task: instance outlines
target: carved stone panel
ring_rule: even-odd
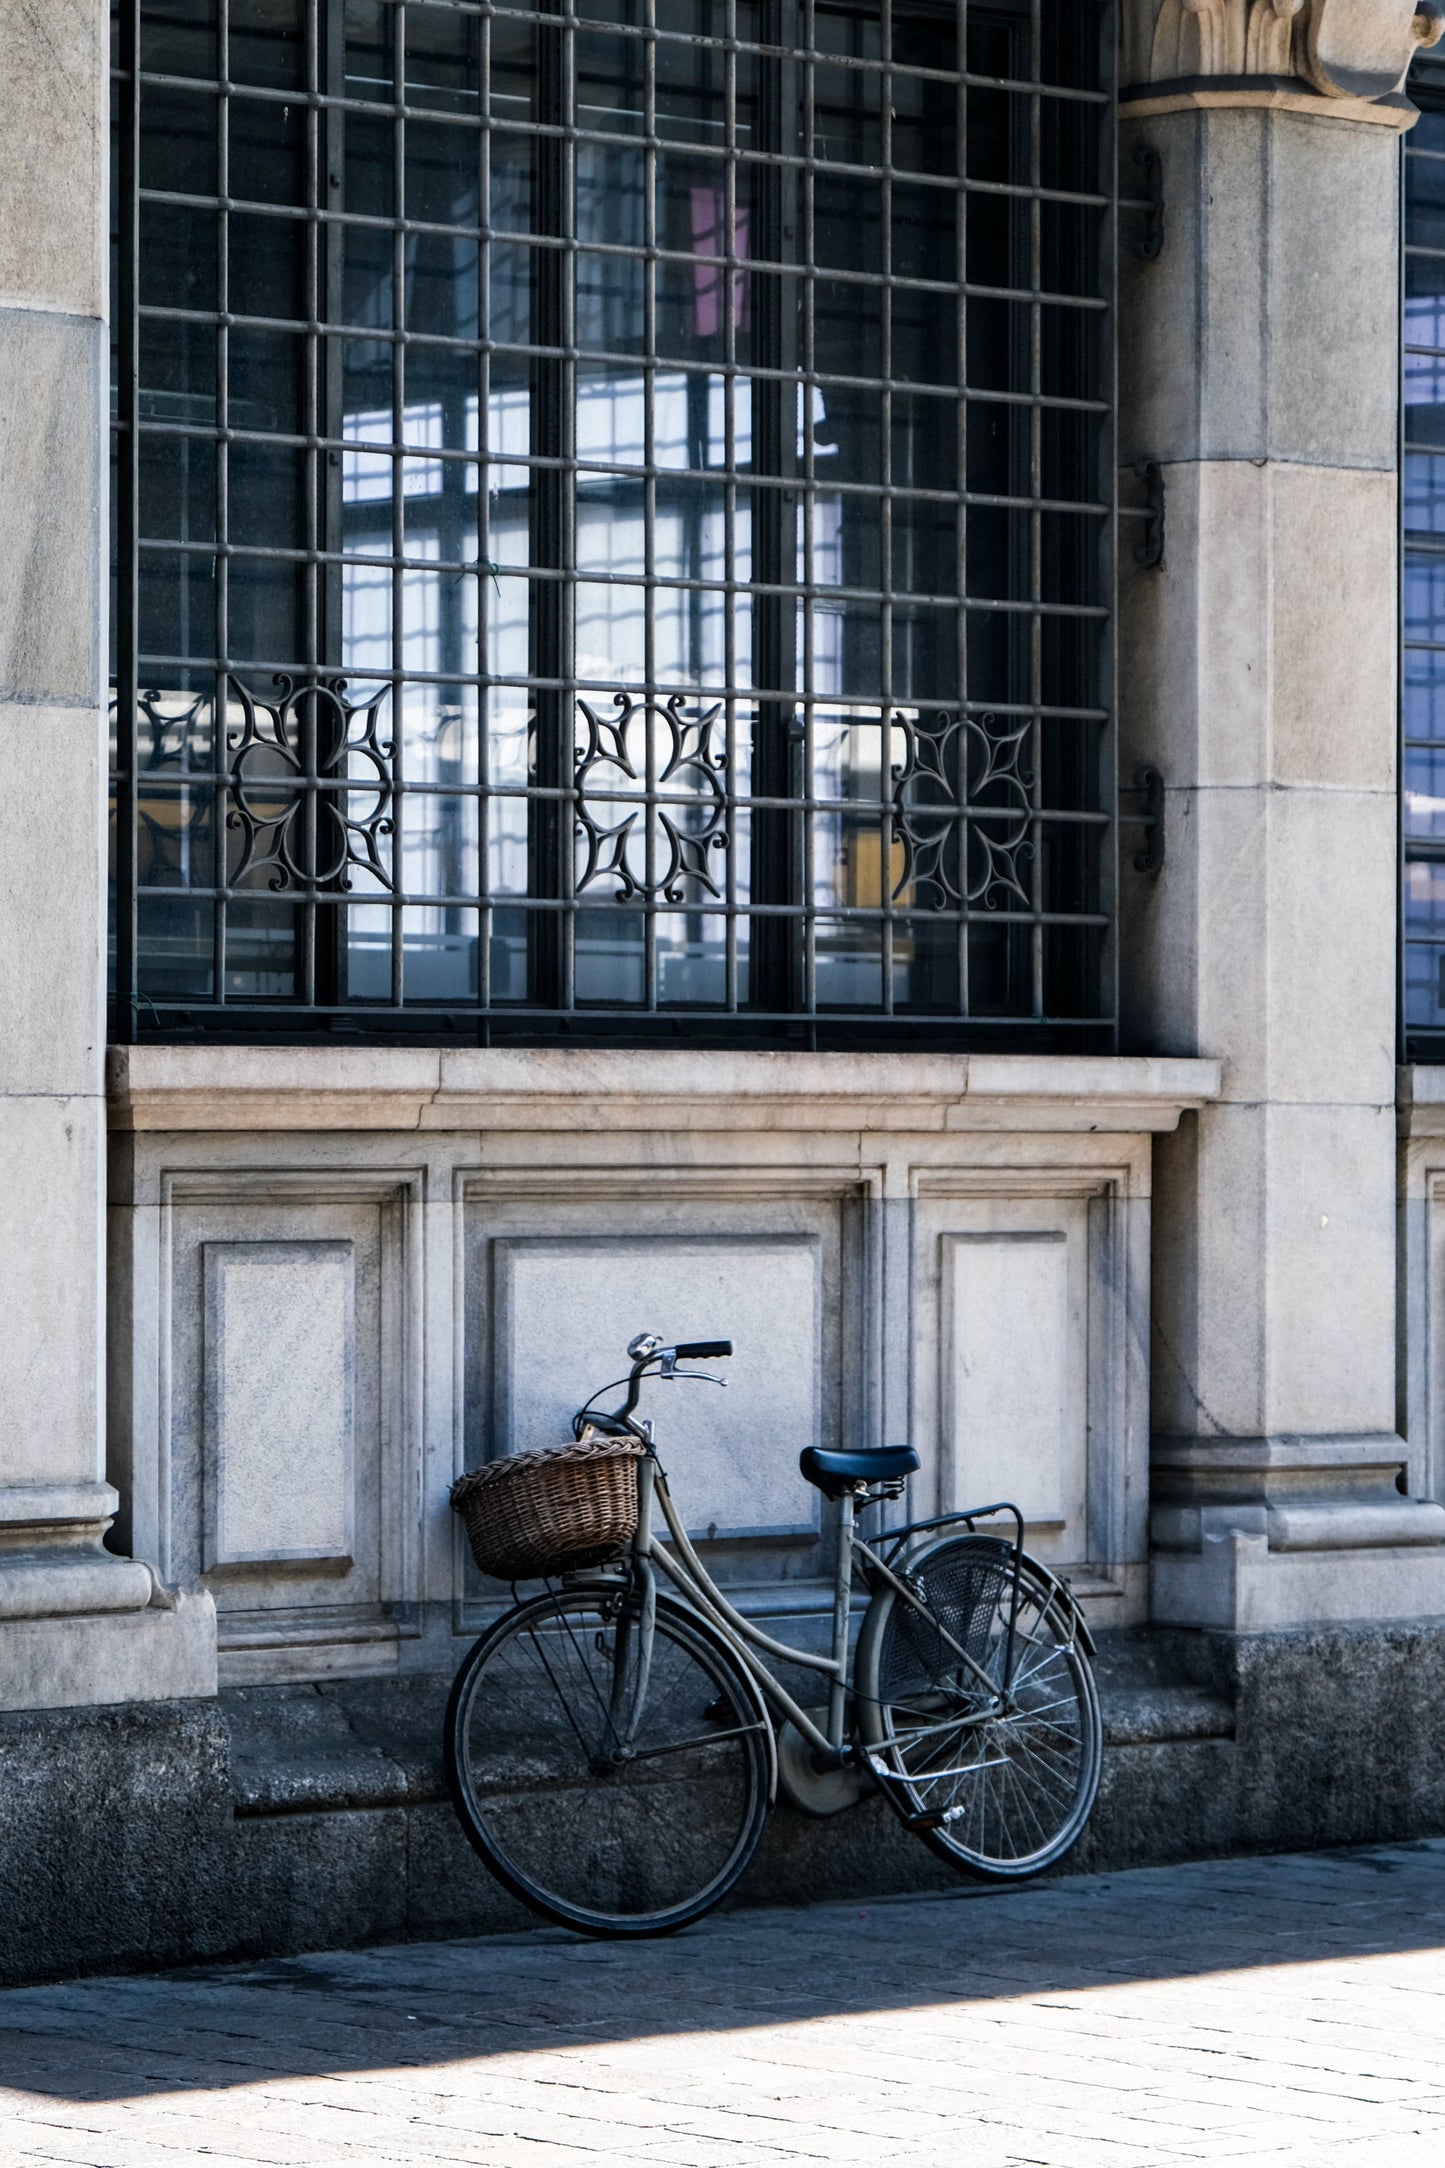
[[[184,1585],[203,1578],[216,1601],[223,1674],[238,1680],[374,1667],[409,1624],[419,1529],[407,1410],[407,1284],[404,1210],[393,1183],[240,1171],[188,1176],[175,1183],[165,1217],[161,1357],[162,1549],[166,1578]]]
[[[1089,1199],[1085,1194],[928,1196],[920,1202],[916,1237],[920,1301],[915,1318],[917,1439],[936,1475],[936,1510],[956,1510],[1008,1499],[1026,1518],[1029,1547],[1052,1562],[1075,1566],[1108,1554],[1091,1511],[1091,1397],[1109,1363],[1109,1342],[1120,1321],[1103,1310],[1092,1321],[1098,1344],[1091,1346],[1091,1288],[1095,1277]]]
[[[669,1340],[731,1337],[737,1352],[732,1359],[691,1366],[727,1377],[726,1388],[677,1382],[649,1390],[649,1400],[675,1496],[690,1526],[716,1537],[811,1532],[819,1495],[798,1474],[798,1453],[819,1438],[820,1352],[820,1257],[817,1239],[702,1234],[692,1239],[512,1238],[494,1245],[493,1280],[497,1322],[493,1450],[509,1451],[561,1442],[570,1435],[570,1415],[607,1376],[627,1367],[623,1349],[638,1330],[655,1329]],[[621,1397],[603,1394],[604,1407]]]
[[[353,1404],[355,1251],[351,1241],[208,1242],[203,1246],[205,1305],[205,1567],[312,1561],[346,1569],[353,1564],[355,1516],[355,1445]]]
[[[868,1350],[858,1290],[858,1242],[847,1180],[819,1183],[783,1167],[731,1175],[721,1167],[707,1176],[589,1172],[574,1180],[535,1178],[513,1190],[506,1175],[464,1177],[465,1270],[459,1285],[458,1344],[465,1376],[459,1457],[469,1467],[514,1451],[566,1442],[573,1414],[599,1387],[602,1408],[621,1404],[630,1338],[652,1330],[668,1341],[729,1338],[735,1355],[690,1366],[727,1378],[726,1388],[698,1382],[649,1383],[640,1413],[655,1420],[659,1453],[685,1525],[706,1543],[714,1572],[766,1608],[791,1608],[779,1585],[796,1590],[805,1609],[818,1607],[829,1513],[798,1471],[801,1448],[855,1434]],[[498,1592],[477,1578],[463,1551],[460,1621],[465,1627]]]
[[[1085,1213],[1078,1203],[1042,1213],[984,1208],[980,1215],[994,1224],[944,1238],[945,1329],[940,1349],[942,1445],[953,1501],[960,1506],[1008,1497],[1024,1512],[1033,1545],[1056,1559],[1077,1560],[1087,1553],[1087,1345]]]
[[[1059,1534],[1071,1521],[1078,1527],[1083,1503],[1082,1320],[1071,1317],[1068,1233],[1057,1228],[953,1235],[945,1238],[946,1331],[943,1351],[947,1450],[955,1495],[960,1503],[1008,1497],[1020,1505],[1033,1529]]]

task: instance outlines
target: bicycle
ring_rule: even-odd
[[[626,1404],[607,1415],[593,1410],[605,1386],[576,1415],[573,1433],[636,1455],[636,1521],[626,1553],[566,1572],[499,1618],[467,1653],[450,1693],[444,1734],[448,1786],[466,1836],[501,1884],[548,1920],[601,1937],[672,1933],[720,1904],[748,1867],[778,1789],[812,1815],[840,1813],[875,1787],[932,1851],[977,1878],[1017,1883],[1057,1864],[1083,1834],[1098,1790],[1103,1742],[1088,1626],[1069,1587],[1025,1552],[1023,1516],[1005,1501],[861,1535],[857,1516],[901,1495],[920,1458],[911,1446],[802,1451],[801,1473],[839,1508],[829,1652],[783,1644],[735,1609],[707,1572],[681,1522],[655,1451],[652,1421],[635,1419],[644,1378],[714,1378],[677,1364],[731,1355],[728,1340],[665,1345],[650,1333],[632,1340]],[[827,1705],[805,1707],[764,1659],[826,1680]],[[851,1612],[855,1577],[869,1595],[850,1671]],[[1012,1534],[978,1526],[1010,1517]],[[670,1542],[653,1531],[658,1507]]]

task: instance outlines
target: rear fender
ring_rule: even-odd
[[[871,1716],[870,1736],[877,1738],[876,1651],[883,1624],[892,1603],[899,1600],[881,1574],[874,1576],[874,1594],[862,1621],[854,1670],[860,1720]],[[1069,1584],[1027,1551],[1022,1561],[1051,1592],[1072,1636],[1076,1637],[1091,1664],[1096,1658],[1095,1641],[1080,1604]],[[918,1571],[941,1552],[961,1542],[1004,1540],[952,1532],[937,1538],[896,1562],[894,1570],[904,1575]]]

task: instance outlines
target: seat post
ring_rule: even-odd
[[[836,1667],[829,1694],[828,1735],[831,1746],[842,1748],[848,1653],[852,1571],[852,1551],[855,1511],[854,1491],[852,1485],[844,1485],[839,1496],[838,1544],[836,1562],[833,1619],[832,1656]]]

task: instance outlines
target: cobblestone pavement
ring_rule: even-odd
[[[887,2163],[889,2168],[985,2168],[1267,2161],[1299,2168],[1445,2168],[1445,1841],[1064,1879],[1030,1890],[728,1914],[669,1942],[618,1948],[552,1934],[402,1947],[0,1994],[0,2163],[84,2163],[86,2168],[181,2168],[181,2164],[482,2164],[487,2168],[595,2168],[598,2161],[726,2168],[798,2168],[805,2163]]]

